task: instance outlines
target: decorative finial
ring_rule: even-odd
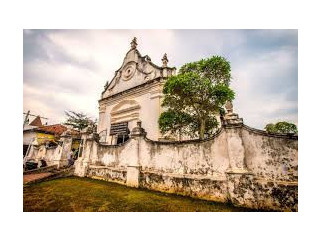
[[[227,101],[225,105],[227,112],[224,117],[224,125],[229,126],[238,126],[243,124],[243,120],[241,117],[240,119],[238,114],[233,112],[233,106],[232,101]]]
[[[162,59],[162,63],[163,63],[162,67],[167,67],[168,60],[167,55],[167,54],[165,53]]]
[[[136,49],[136,47],[138,44],[137,45],[137,40],[135,36],[131,42],[131,49]]]
[[[137,126],[133,128],[130,134],[131,136],[136,137],[142,136],[146,136],[147,133],[145,131],[141,126],[141,122],[142,124],[141,120],[138,120],[137,122]]]
[[[225,106],[227,111],[227,114],[229,114],[233,113],[233,105],[231,101],[227,101]]]
[[[142,121],[140,120],[137,121],[137,125],[140,129],[141,127],[141,125]]]

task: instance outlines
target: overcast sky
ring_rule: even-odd
[[[261,129],[268,123],[283,120],[298,124],[298,30],[292,30],[24,30],[23,35],[24,82],[23,87],[24,100],[23,104],[24,112],[30,110],[32,114],[40,115],[49,118],[48,124],[60,123],[65,120],[64,110],[81,111],[94,118],[98,118],[98,102],[105,83],[113,78],[115,72],[121,65],[126,52],[130,49],[130,43],[133,37],[137,37],[138,43],[138,49],[142,55],[149,55],[154,63],[161,66],[161,59],[164,53],[168,54],[169,66],[174,66],[178,68],[185,63],[195,61],[215,55],[224,56],[231,63],[232,77],[231,87],[236,91],[236,97],[234,104],[234,110],[244,119],[244,123],[252,127]]]

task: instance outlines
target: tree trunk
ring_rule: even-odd
[[[200,127],[199,132],[199,137],[201,140],[204,139],[205,127],[205,120],[204,119],[200,119],[200,124],[199,129]]]

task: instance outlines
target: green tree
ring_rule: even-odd
[[[297,134],[298,132],[297,126],[294,124],[283,121],[281,122],[277,122],[276,124],[272,124],[272,123],[266,125],[264,129],[269,133],[287,134]]]
[[[176,112],[171,109],[169,109],[169,110],[162,113],[159,119],[159,121],[160,131],[164,133],[165,132],[169,132],[169,131],[174,134],[178,134],[180,140],[182,134],[189,134],[190,130],[189,132],[188,126],[192,120],[190,119],[190,115],[183,112]]]
[[[228,61],[222,57],[218,56],[213,57],[190,63],[183,65],[179,71],[178,75],[169,77],[165,83],[163,88],[164,98],[162,106],[168,109],[160,115],[159,122],[159,126],[162,133],[170,132],[179,134],[183,133],[193,137],[198,137],[203,140],[205,135],[210,136],[214,131],[218,124],[215,114],[223,111],[223,107],[226,101],[234,99],[234,92],[229,88],[229,84],[231,77],[230,73],[231,69]]]
[[[96,122],[97,120],[94,121],[89,117],[85,114],[80,112],[81,113],[79,113],[72,111],[65,111],[66,117],[67,119],[65,123],[63,124],[71,126],[75,129],[80,130],[78,131],[82,130],[88,126],[90,126],[94,128],[96,127]]]

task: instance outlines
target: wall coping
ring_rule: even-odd
[[[219,128],[214,134],[214,135],[209,138],[201,140],[199,139],[195,139],[179,141],[158,141],[152,140],[146,137],[144,139],[148,142],[150,142],[154,144],[168,145],[172,144],[174,145],[187,144],[200,143],[207,142],[213,140],[221,134],[224,130],[223,126],[222,128]]]
[[[263,130],[256,129],[248,126],[244,124],[243,123],[243,128],[250,132],[261,135],[266,136],[272,137],[281,138],[291,139],[298,140],[298,135],[283,134],[269,133]]]
[[[202,143],[211,141],[218,137],[223,131],[228,128],[227,126],[223,126],[217,130],[214,135],[207,139],[199,140],[201,139],[195,139],[179,141],[158,141],[150,139],[145,136],[144,139],[146,141],[153,144],[166,145],[176,145],[187,144]],[[244,124],[240,125],[242,126],[236,126],[236,127],[244,129],[248,131],[249,132],[264,136],[287,139],[298,140],[298,135],[281,134],[277,134],[269,133],[263,130],[253,128],[248,126]],[[98,143],[99,146],[109,148],[117,148],[122,147],[129,143],[132,139],[132,137],[130,137],[128,141],[115,145],[104,144],[99,142]],[[233,127],[228,127],[231,128]]]

